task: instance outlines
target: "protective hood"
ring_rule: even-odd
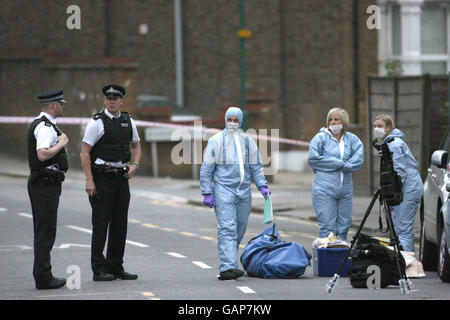
[[[402,131],[396,128],[386,137],[386,139],[385,140],[391,137],[403,139],[405,136]]]
[[[243,118],[243,114],[240,108],[236,107],[232,107],[228,108],[225,114],[225,127],[227,124],[228,117],[233,116],[237,117],[237,118],[239,122],[239,127],[241,126]]]

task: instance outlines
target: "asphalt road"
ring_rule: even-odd
[[[157,186],[132,185],[132,196],[129,214],[128,234],[124,266],[126,271],[139,274],[139,280],[132,281],[93,282],[90,266],[90,208],[83,182],[71,181],[64,183],[59,212],[57,235],[52,255],[52,271],[55,276],[74,279],[79,270],[81,283],[72,281],[70,285],[57,290],[35,290],[32,274],[33,254],[33,235],[31,209],[26,188],[26,179],[0,176],[0,300],[7,300],[217,300],[270,300],[407,300],[450,299],[450,287],[439,280],[436,273],[427,272],[427,277],[413,280],[414,285],[420,291],[409,295],[401,295],[398,287],[392,286],[385,289],[373,290],[352,288],[348,279],[342,277],[333,294],[326,293],[325,287],[329,277],[314,277],[312,267],[308,267],[303,278],[286,280],[262,279],[245,276],[237,280],[221,281],[217,280],[218,264],[216,219],[212,209],[189,204],[181,198],[163,194]],[[311,245],[317,233],[317,223],[288,217],[278,217],[276,222],[283,240],[301,243],[311,254]],[[246,235],[241,246],[266,227],[262,222],[262,214],[251,214]]]

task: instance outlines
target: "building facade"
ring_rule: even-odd
[[[399,0],[395,1],[385,0],[378,0],[377,3],[381,10],[382,27],[379,33],[378,46],[379,75],[386,75],[395,68],[386,68],[386,64],[395,61],[399,63],[393,67],[398,68],[397,72],[406,75],[435,74],[447,74],[450,70],[450,1],[446,0]]]

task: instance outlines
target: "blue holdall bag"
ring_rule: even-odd
[[[302,245],[294,242],[283,242],[276,228],[275,223],[253,238],[249,240],[241,255],[240,260],[245,270],[249,276],[265,278],[277,278],[288,279],[297,278],[303,275],[307,266],[310,266],[311,255],[305,249]]]

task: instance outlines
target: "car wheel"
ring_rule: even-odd
[[[448,247],[445,238],[446,240],[446,232],[445,227],[443,221],[442,223],[439,247],[438,273],[439,276],[443,282],[450,282],[450,256],[448,251]]]
[[[425,271],[435,271],[437,268],[438,254],[437,247],[431,242],[426,239],[426,236],[424,222],[423,207],[423,203],[420,208],[421,220],[420,218],[421,224],[420,240],[419,255],[419,259],[421,262]]]

